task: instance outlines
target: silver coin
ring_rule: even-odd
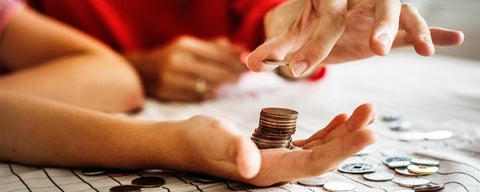
[[[414,191],[417,192],[432,192],[439,191],[444,189],[444,185],[443,184],[429,183],[428,184],[416,187],[414,187]]]
[[[139,192],[141,191],[141,187],[140,186],[130,185],[121,185],[119,186],[115,186],[109,189],[110,192]]]
[[[400,118],[400,115],[392,113],[386,113],[388,114],[383,114],[381,117],[382,121],[389,122],[400,120],[401,116]]]
[[[310,178],[302,180],[299,180],[298,183],[302,185],[309,186],[323,186],[327,181],[325,177],[313,177],[315,178]]]
[[[434,131],[426,132],[424,135],[425,139],[430,140],[441,140],[450,138],[454,135],[453,134],[451,131],[445,130],[438,130]]]
[[[398,139],[404,141],[418,141],[425,140],[425,136],[423,132],[411,131],[406,132],[402,133],[397,136]]]
[[[364,178],[371,181],[389,181],[393,179],[394,177],[394,175],[388,172],[376,172],[372,173],[368,173],[363,175]]]
[[[107,173],[107,170],[106,169],[94,168],[86,168],[81,170],[81,174],[87,176],[94,176],[103,175]]]
[[[151,176],[147,176],[149,177],[140,177],[133,180],[130,182],[134,185],[141,186],[139,187],[152,188],[159,187],[165,184],[165,180],[163,178],[159,177]]]
[[[440,162],[436,160],[430,159],[426,159],[414,158],[410,160],[413,164],[422,165],[434,166],[438,166]]]
[[[395,168],[395,172],[401,174],[401,175],[410,176],[416,176],[429,175],[427,174],[413,173],[411,172],[406,168]]]
[[[410,161],[394,161],[389,163],[386,165],[390,168],[401,168],[409,166],[411,164]]]
[[[407,168],[409,172],[417,174],[432,174],[438,172],[438,167],[434,166],[418,165],[411,164],[413,165],[409,165]]]
[[[323,188],[328,191],[338,192],[347,191],[351,191],[355,189],[354,185],[350,183],[344,182],[327,182],[327,183],[323,185]]]
[[[382,162],[386,165],[390,167],[390,166],[388,165],[391,163],[397,162],[401,162],[400,164],[404,164],[403,162],[407,162],[408,164],[403,167],[405,167],[409,165],[410,163],[411,158],[410,157],[394,156],[393,157],[389,157],[384,159],[383,160]],[[391,168],[395,168],[393,167],[391,167]],[[391,164],[394,165],[396,164]]]
[[[406,121],[395,121],[390,124],[390,129],[396,131],[405,131],[410,129],[411,125],[411,123]]]
[[[338,169],[340,172],[349,173],[359,174],[366,173],[375,172],[375,171],[377,167],[376,165],[369,163],[347,163],[349,164],[345,164],[339,167]]]
[[[405,187],[413,187],[425,185],[429,183],[430,183],[430,181],[426,179],[412,178],[408,179],[403,179],[398,181],[398,184]]]

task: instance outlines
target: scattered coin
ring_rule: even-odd
[[[130,185],[118,185],[120,186],[115,186],[109,189],[111,190],[108,191],[113,192],[139,192],[141,191],[141,187],[140,186]]]
[[[193,174],[192,177],[195,181],[206,184],[219,182],[223,179],[221,179],[213,176],[201,174]]]
[[[403,157],[395,156],[393,157],[389,157],[384,159],[383,162],[386,165],[391,168],[407,167],[410,163],[411,158],[407,157]]]
[[[425,185],[429,183],[430,183],[430,181],[426,179],[412,178],[410,179],[403,179],[398,181],[398,184],[405,187],[413,187]]]
[[[434,166],[438,166],[440,162],[436,160],[428,159],[424,159],[414,158],[410,160],[413,164],[422,165]]]
[[[165,180],[163,178],[159,177],[151,176],[147,176],[149,177],[140,177],[133,180],[132,181],[131,183],[134,185],[147,188],[152,188],[159,187],[165,184]]]
[[[324,185],[327,181],[325,177],[313,177],[315,178],[310,178],[302,180],[299,180],[298,183],[305,186],[316,186],[320,187]]]
[[[405,141],[420,141],[425,139],[425,136],[423,132],[411,131],[407,131],[409,132],[406,132],[399,134],[397,138],[400,140]]]
[[[347,163],[349,164],[345,164],[339,167],[338,169],[340,172],[357,174],[368,173],[375,172],[375,171],[377,167],[376,165],[369,163]]]
[[[328,191],[338,192],[345,191],[350,191],[355,189],[353,188],[355,188],[353,184],[345,182],[327,182],[327,183],[323,185],[323,188]]]
[[[428,184],[416,187],[414,187],[414,191],[417,192],[434,192],[439,191],[444,189],[444,185],[443,184],[429,183]]]
[[[437,172],[438,171],[438,167],[434,166],[418,165],[417,165],[411,164],[413,165],[409,165],[407,168],[409,172],[419,174],[432,174]]]
[[[388,172],[376,172],[372,173],[368,173],[363,175],[364,178],[371,181],[389,181],[393,179],[394,177],[394,175]]]
[[[434,131],[426,132],[424,135],[425,139],[430,140],[441,140],[450,138],[454,135],[453,134],[451,131],[445,130],[438,130]]]
[[[290,144],[292,140],[291,136],[295,133],[296,127],[296,121],[298,116],[298,112],[290,109],[282,108],[263,108],[260,113],[259,124],[258,128],[254,132],[251,137],[251,140],[256,144],[259,149],[278,148],[290,148]]]
[[[288,65],[289,62],[285,60],[269,59],[264,59],[263,62],[264,64],[271,65],[277,65],[279,66],[284,65]]]
[[[416,176],[429,175],[427,174],[414,173],[410,172],[407,168],[395,168],[395,172],[403,175],[410,176]]]
[[[387,166],[390,168],[403,168],[409,166],[411,163],[408,161],[392,161],[394,162],[390,162]]]
[[[103,175],[107,173],[107,170],[106,169],[96,168],[86,168],[81,170],[81,174],[85,175],[86,176],[94,176]]]
[[[389,122],[400,120],[400,115],[392,113],[386,113],[388,114],[383,114],[381,117],[382,121]]]
[[[391,130],[398,131],[405,131],[410,129],[411,125],[411,123],[406,121],[395,121],[391,123],[390,128]]]

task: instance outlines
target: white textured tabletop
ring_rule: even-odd
[[[381,182],[366,181],[361,175],[344,173],[335,170],[322,176],[329,181],[341,181],[353,184],[356,191],[396,191],[409,188],[401,187],[396,181],[411,177],[400,175],[382,164],[382,160],[391,156],[405,156],[440,160],[439,171],[433,175],[415,177],[428,179],[432,182],[445,184],[445,191],[480,191],[480,62],[436,55],[432,57],[423,57],[402,51],[393,53],[385,57],[377,57],[328,67],[327,76],[319,82],[287,82],[271,73],[247,74],[238,85],[224,88],[220,99],[199,104],[167,104],[148,99],[143,110],[130,116],[134,118],[150,120],[184,119],[196,114],[206,114],[218,116],[230,120],[248,136],[258,125],[259,111],[265,107],[283,107],[296,110],[300,113],[294,138],[305,138],[324,126],[337,114],[345,112],[349,113],[357,106],[363,103],[371,103],[376,106],[378,115],[396,113],[411,124],[411,131],[424,132],[439,130],[445,130],[453,132],[452,138],[441,140],[402,141],[398,138],[405,132],[391,131],[389,124],[378,119],[371,127],[378,135],[378,140],[361,154],[352,157],[345,162],[368,162],[378,166],[377,170],[391,172],[395,177],[393,181]],[[143,175],[155,175],[166,179],[166,184],[159,188],[148,189],[150,191],[326,191],[321,187],[307,187],[294,183],[268,188],[257,188],[247,185],[230,181],[221,181],[210,183],[203,183],[187,173],[141,170],[127,174],[114,174],[98,176],[83,176],[79,170],[42,167],[33,167],[3,162],[0,165],[0,191],[10,192],[17,191],[107,191],[113,186],[129,184],[133,179]]]

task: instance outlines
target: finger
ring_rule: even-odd
[[[210,84],[207,82],[203,82],[207,84],[205,84],[203,90],[198,90],[198,79],[192,77],[181,73],[164,73],[161,77],[159,84],[160,88],[157,89],[157,95],[161,95],[165,96],[167,95],[171,96],[177,100],[181,98],[181,101],[199,101],[203,100],[209,96],[215,94],[217,87],[216,85]]]
[[[214,61],[198,60],[194,58],[190,57],[191,58],[182,58],[183,62],[175,62],[171,64],[178,66],[174,66],[178,72],[184,73],[196,78],[205,79],[212,84],[221,84],[235,82],[239,79],[239,75],[230,71],[225,68],[219,67],[216,65]]]
[[[410,40],[412,42],[417,53],[424,56],[431,56],[434,52],[434,48],[432,40],[428,26],[424,19],[421,17],[417,9],[412,5],[407,3],[402,5],[402,13],[400,17],[400,22],[403,27],[407,33]]]
[[[289,67],[290,73],[295,77],[301,77],[313,70],[326,58],[337,41],[345,29],[346,22],[347,2],[346,0],[328,0],[326,1],[313,1],[314,14],[318,14],[319,19],[310,37],[300,49],[293,54]]]
[[[263,63],[263,60],[267,59],[282,60],[286,60],[285,56],[287,55],[289,51],[292,46],[292,42],[282,38],[271,38],[266,41],[247,56],[246,62],[247,66],[250,70],[255,72],[270,71],[274,69],[279,66],[267,65]]]
[[[317,160],[322,158],[323,162],[328,162],[330,165],[327,170],[329,170],[333,168],[346,159],[350,157],[355,154],[362,149],[375,141],[375,136],[371,130],[367,129],[360,129],[362,130],[357,130],[348,134],[343,137],[335,139],[330,142],[323,145],[317,146],[310,149],[313,151],[311,160],[318,162],[311,168],[323,170],[323,165]]]
[[[329,133],[337,127],[338,127],[345,123],[348,118],[348,115],[346,114],[339,114],[324,128],[320,130],[307,139],[305,140],[301,140],[295,141],[292,143],[296,146],[301,147],[308,143],[309,143],[315,140],[321,140]]]
[[[373,52],[378,55],[385,55],[389,52],[399,27],[399,18],[401,7],[401,3],[397,0],[380,0],[376,1],[375,10],[375,22],[373,31],[370,38],[370,47]]]
[[[311,147],[316,145],[326,143],[338,138],[342,137],[354,131],[361,129],[365,129],[369,124],[373,122],[375,118],[375,114],[373,106],[370,104],[363,104],[356,108],[348,120],[341,126],[337,127],[322,138],[321,142],[316,141],[308,144],[303,148]]]
[[[459,31],[452,30],[440,28],[431,27],[430,30],[431,37],[434,45],[445,46],[453,46],[462,44],[464,40],[464,36],[463,32]],[[413,43],[406,31],[400,31],[397,35],[393,46],[396,47],[402,47],[412,45]]]
[[[223,38],[218,38],[213,41],[213,42],[217,47],[218,45],[218,49],[229,51],[235,61],[236,62],[230,63],[231,62],[226,63],[226,66],[230,68],[232,71],[238,74],[241,74],[249,70],[247,68],[242,62],[244,62],[244,58],[243,58],[246,51],[246,49],[240,46],[234,44],[226,38],[222,37]],[[243,64],[241,64],[237,63],[239,62]]]
[[[243,66],[240,60],[240,56],[238,53],[237,55],[230,51],[230,49],[226,49],[222,46],[218,45],[214,43],[201,40],[191,37],[184,37],[179,43],[191,52],[196,53],[195,56],[201,59],[215,61],[211,63],[218,65],[216,66],[230,70],[235,73],[237,67],[230,67],[233,65]]]

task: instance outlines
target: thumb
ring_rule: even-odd
[[[292,46],[292,41],[288,41],[284,39],[275,37],[265,41],[263,44],[258,47],[247,56],[246,63],[248,68],[252,71],[257,72],[270,71],[276,68],[279,65],[269,65],[262,62],[265,60],[286,60],[287,55],[290,50]]]
[[[237,169],[240,175],[245,178],[248,179],[252,178],[257,175],[260,169],[261,165],[261,157],[259,149],[256,146],[249,138],[241,136],[236,138],[234,146],[235,146],[235,150],[234,157],[236,164]]]

